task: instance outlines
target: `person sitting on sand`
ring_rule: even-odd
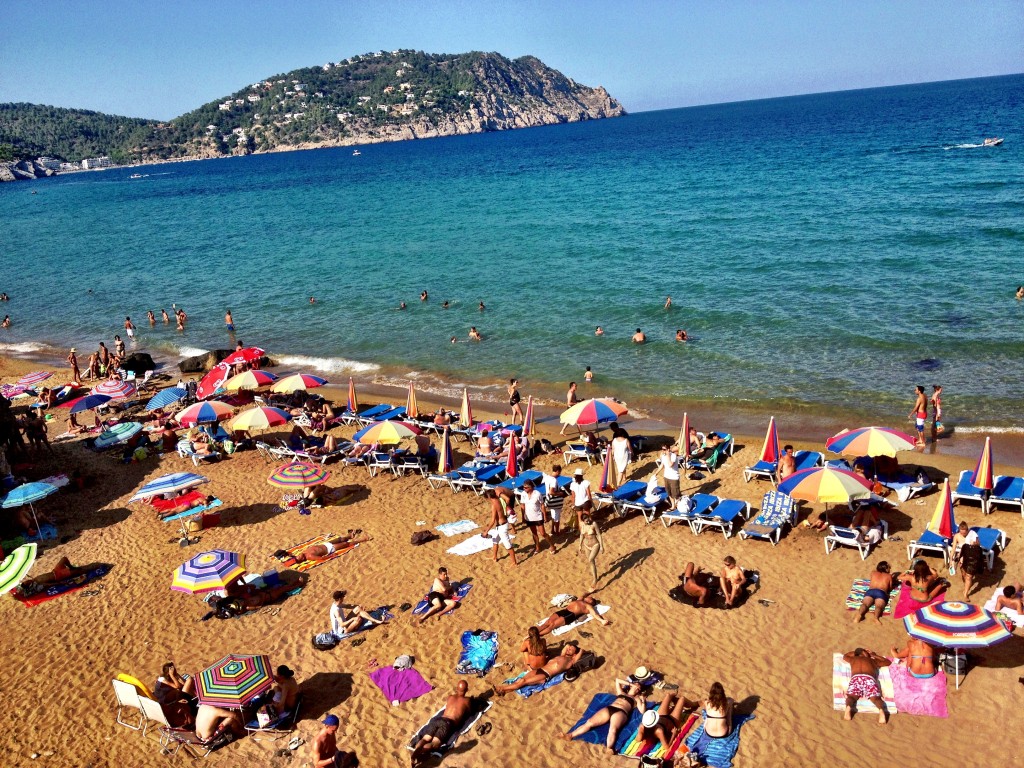
[[[746,577],[743,570],[732,556],[726,556],[723,561],[724,565],[720,577],[720,584],[726,608],[732,608],[739,597],[745,593]]]
[[[660,705],[657,710],[647,710],[646,701],[642,696],[638,698],[638,710],[642,715],[641,725],[638,730],[638,738],[642,741],[656,738],[667,751],[682,727],[682,713],[684,709],[695,709],[700,706],[700,702],[689,700],[675,691],[667,690]]]
[[[788,444],[784,446],[783,453],[779,458],[778,467],[778,479],[780,483],[796,472],[796,465],[793,446]]]
[[[911,675],[916,678],[930,678],[936,675],[938,659],[938,650],[926,641],[912,637],[908,637],[907,647],[900,652],[894,645],[891,649],[891,656],[895,659],[906,659],[906,666]]]
[[[927,603],[946,590],[949,586],[949,582],[943,578],[922,559],[918,559],[914,562],[912,570],[905,572],[900,579],[902,583],[911,588],[910,595],[913,600],[923,603]]]
[[[412,766],[418,766],[428,759],[431,754],[449,742],[451,738],[461,730],[464,724],[474,711],[474,701],[467,696],[468,683],[461,679],[455,686],[454,693],[447,697],[443,712],[433,717],[422,730],[419,739],[413,747],[411,762]]]
[[[372,537],[365,535],[360,536],[361,530],[334,536],[323,542],[309,547],[294,558],[296,563],[300,563],[308,561],[319,562],[327,559],[337,552],[338,548],[343,545],[352,545],[371,541]],[[277,558],[291,558],[287,550],[279,550],[273,554]]]
[[[225,608],[238,614],[249,611],[253,611],[280,600],[294,590],[303,588],[308,582],[309,574],[301,573],[296,579],[270,587],[257,588],[250,584],[233,585],[226,589],[227,597],[213,603],[215,609]],[[228,605],[229,600],[235,600],[241,607],[241,611],[237,611],[237,606],[233,608]]]
[[[198,707],[195,722],[195,730],[197,737],[204,741],[209,741],[220,735],[225,736],[229,742],[245,734],[244,722],[239,711],[203,704]]]
[[[885,725],[887,721],[887,714],[878,679],[879,668],[891,665],[890,660],[871,651],[860,647],[843,655],[843,659],[851,666],[851,677],[846,691],[844,720],[852,720],[857,699],[866,698],[879,710],[878,724]]]
[[[684,573],[679,576],[684,594],[696,598],[696,606],[702,607],[708,604],[714,595],[715,590],[718,584],[718,579],[711,573],[704,572],[692,562],[688,562],[685,567]]]
[[[341,637],[357,630],[366,622],[376,626],[386,622],[383,620],[374,618],[371,614],[363,610],[361,606],[357,604],[349,606],[349,611],[345,610],[344,600],[346,595],[346,591],[335,591],[332,596],[333,601],[330,610],[331,631],[334,635]]]
[[[338,751],[336,735],[341,720],[335,715],[328,714],[322,722],[323,727],[313,740],[311,745],[312,759],[312,768],[353,768],[358,765],[358,760],[354,753]],[[309,301],[313,302],[312,296]]]
[[[855,624],[862,621],[873,605],[875,609],[874,619],[879,624],[889,601],[893,585],[893,579],[888,562],[882,560],[871,573],[869,579],[869,587],[854,619]]]
[[[458,601],[454,599],[455,592],[445,567],[440,567],[428,593],[425,598],[428,605],[428,611],[416,619],[415,625],[419,626],[429,618],[435,615],[441,616],[454,610],[458,605]]]
[[[556,676],[565,672],[576,660],[580,653],[577,641],[570,641],[563,647],[561,652],[538,669],[527,673],[516,681],[511,683],[497,685],[494,689],[496,695],[503,696],[508,693],[532,685],[542,685]]]
[[[608,724],[608,734],[606,740],[606,749],[609,754],[615,754],[614,745],[621,730],[629,721],[633,711],[642,699],[642,688],[640,684],[625,680],[615,679],[615,692],[616,698],[608,705],[599,710],[584,723],[569,732],[559,735],[566,740],[571,740],[602,726]]]
[[[1012,610],[1018,613],[1024,614],[1024,592],[1020,583],[1014,583],[1003,588],[1002,593],[996,598],[995,611]]]
[[[528,635],[521,645],[520,651],[524,656],[524,664],[530,671],[536,671],[544,666],[548,662],[547,645],[536,626],[531,626],[528,631]]]
[[[550,634],[554,629],[572,624],[584,616],[588,614],[605,626],[609,626],[612,621],[604,619],[596,609],[598,602],[594,597],[587,595],[580,599],[571,601],[537,625],[541,637]]]

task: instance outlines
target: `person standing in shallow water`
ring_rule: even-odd
[[[915,422],[917,433],[917,445],[925,445],[924,432],[924,427],[928,412],[927,400],[924,387],[917,384],[915,391],[915,403],[913,408],[908,417]]]

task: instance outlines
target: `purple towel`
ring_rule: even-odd
[[[416,669],[397,670],[389,666],[380,668],[371,673],[370,677],[390,702],[396,702],[400,703],[417,698],[432,690],[433,686],[424,679]]]

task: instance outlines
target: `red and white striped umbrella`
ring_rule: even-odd
[[[196,392],[196,397],[201,400],[214,396],[231,374],[231,366],[222,362],[214,366],[203,378],[198,385]]]
[[[136,386],[128,382],[115,380],[109,380],[101,383],[92,389],[93,394],[105,395],[113,399],[122,399],[133,396],[136,391]]]
[[[17,381],[17,384],[25,387],[31,387],[51,377],[54,373],[46,371],[37,371],[26,374]]]

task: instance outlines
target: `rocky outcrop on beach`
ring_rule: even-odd
[[[34,179],[48,177],[56,174],[55,172],[43,166],[35,160],[30,159],[26,159],[16,162],[0,163],[0,182],[4,182]]]

